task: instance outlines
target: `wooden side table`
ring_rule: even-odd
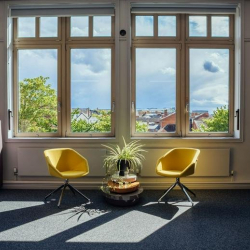
[[[143,188],[139,188],[135,191],[130,193],[125,194],[121,194],[109,192],[105,192],[105,191],[106,190],[102,189],[104,197],[105,197],[106,201],[110,203],[111,204],[118,206],[128,206],[136,204],[139,201],[140,195],[143,191]]]
[[[128,206],[136,204],[139,201],[140,195],[143,191],[143,188],[140,187],[140,183],[137,180],[137,176],[132,174],[125,176],[118,176],[114,174],[110,178],[105,185],[103,185],[101,189],[106,200],[108,202],[114,205],[121,206]]]

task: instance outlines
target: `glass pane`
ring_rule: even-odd
[[[229,49],[190,49],[190,110],[190,114],[189,118],[190,124],[190,132],[228,132],[229,120],[229,113],[228,109],[229,103]]]
[[[216,16],[212,16],[212,37],[229,37],[229,17]]]
[[[35,26],[36,28],[35,21],[35,17],[21,17],[23,18],[18,18],[18,37],[35,37]]]
[[[93,19],[93,36],[96,37],[106,37],[111,36],[111,16],[94,16]]]
[[[57,132],[58,129],[57,120],[57,62],[58,54],[56,49],[24,49],[22,50],[18,50],[18,86],[19,84],[18,92],[19,100],[18,109],[18,131],[22,133],[32,132],[36,133],[47,132]]]
[[[58,35],[58,18],[56,17],[40,17],[40,37],[57,37]]]
[[[136,36],[153,36],[154,34],[153,24],[154,22],[154,17],[152,16],[136,16],[135,23],[136,21],[136,26],[135,28],[136,32]]]
[[[176,35],[176,16],[159,16],[158,19],[158,36],[164,36],[175,37]]]
[[[73,37],[85,37],[89,36],[89,17],[87,16],[77,16],[75,17],[71,17],[71,21],[70,36]]]
[[[207,17],[205,16],[189,16],[189,36],[192,37],[206,37],[207,35]]]
[[[111,132],[111,49],[101,49],[71,49],[71,132],[78,132],[93,133],[98,132]]]
[[[136,132],[175,132],[176,122],[176,48],[137,48],[136,51]]]

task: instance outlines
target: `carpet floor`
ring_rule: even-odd
[[[250,190],[194,190],[197,197],[193,199],[194,203],[193,208],[180,190],[173,190],[158,205],[157,201],[164,191],[147,190],[142,193],[139,203],[129,207],[119,207],[108,204],[100,191],[82,190],[85,195],[91,199],[91,204],[85,204],[84,198],[78,195],[73,195],[68,189],[65,193],[61,207],[57,209],[58,193],[53,196],[45,203],[43,199],[49,192],[49,190],[6,190],[0,189],[0,250],[29,249],[33,250],[64,249],[91,249],[100,250],[127,249],[131,250],[150,249],[156,250],[167,249],[180,249],[184,250],[207,249],[225,250],[232,249],[250,249]]]

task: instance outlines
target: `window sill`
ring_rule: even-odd
[[[155,140],[163,142],[163,141],[170,142],[185,142],[183,141],[192,142],[196,142],[215,143],[232,143],[230,142],[238,143],[242,143],[243,141],[243,139],[242,138],[230,137],[144,137],[132,136],[131,139],[141,140],[145,142],[151,142]]]
[[[91,137],[93,138],[87,137],[89,138],[71,137],[15,137],[11,138],[8,138],[4,141],[7,143],[57,143],[83,143],[94,143],[92,144],[99,143],[118,143],[118,139],[115,137],[104,137],[106,138],[98,137]]]

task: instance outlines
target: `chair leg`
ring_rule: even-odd
[[[89,201],[91,200],[88,198],[78,190],[69,184],[67,185],[79,194]]]
[[[158,203],[161,201],[164,196],[165,196],[176,186],[177,182],[176,181],[173,185],[168,188],[160,198],[158,201]]]
[[[67,181],[63,186],[63,187],[59,200],[57,207],[58,206],[59,209],[62,199],[65,189],[68,185]]]
[[[193,203],[192,199],[191,199],[183,185],[180,183],[178,183],[180,187],[185,194],[192,205],[193,207]]]
[[[187,191],[191,193],[196,197],[195,193],[193,192],[189,189],[183,184],[180,182],[180,178],[176,178],[176,182],[166,190],[162,196],[158,201],[158,204],[162,199],[162,198],[168,194],[177,184],[185,194],[192,205],[193,207],[193,202],[188,193],[187,192]]]
[[[64,184],[62,185],[50,193],[44,198],[45,200],[53,194],[57,192],[59,190],[64,186]]]
[[[196,194],[188,188],[182,183],[180,184],[189,192],[194,195],[195,198],[196,196]]]

